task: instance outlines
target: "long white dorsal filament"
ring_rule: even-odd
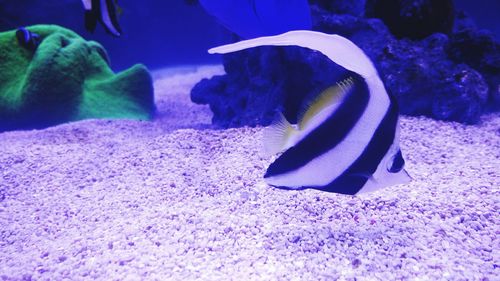
[[[270,45],[279,46],[298,46],[307,48],[321,52],[331,60],[337,64],[349,70],[357,73],[366,79],[377,76],[377,72],[371,61],[361,49],[349,40],[341,36],[337,35],[305,30],[297,30],[274,36],[261,37],[253,39],[241,41],[236,43],[217,47],[207,50],[211,54],[224,54],[242,50],[254,47]]]

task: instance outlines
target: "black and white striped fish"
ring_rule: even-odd
[[[118,22],[117,13],[119,9],[116,3],[116,0],[82,0],[85,11],[85,28],[91,32],[95,30],[98,21],[101,23],[107,32],[115,36],[120,36],[122,32]]]
[[[283,152],[269,167],[264,177],[269,185],[287,189],[304,189],[311,188],[331,192],[352,195],[375,190],[387,186],[409,182],[411,178],[404,169],[404,161],[399,145],[399,115],[396,101],[386,90],[373,64],[360,48],[344,37],[309,31],[292,31],[281,35],[252,39],[210,49],[209,53],[228,53],[254,47],[267,45],[284,46],[299,46],[319,51],[346,70],[344,78],[333,86],[326,90],[315,100],[308,105],[299,116],[297,126],[291,125],[283,116],[264,132],[264,144],[267,152],[273,153]]]

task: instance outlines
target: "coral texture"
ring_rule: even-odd
[[[98,43],[85,40],[72,31],[53,25],[40,25],[27,28],[41,37],[41,42],[36,50],[30,50],[21,46],[18,42],[14,31],[0,33],[0,69],[2,74],[0,78],[0,131],[22,129],[42,128],[66,122],[92,118],[121,118],[145,120],[151,119],[155,109],[151,74],[143,65],[136,65],[126,71],[116,74],[109,68],[107,52]]]
[[[338,4],[337,7],[343,7],[335,14],[329,11],[325,1],[313,1],[319,4],[312,7],[314,29],[327,33],[334,33],[348,38],[362,48],[375,64],[388,91],[395,95],[399,100],[401,113],[409,115],[424,115],[440,120],[457,121],[468,124],[478,123],[483,112],[500,109],[500,88],[499,53],[500,45],[490,33],[479,31],[463,13],[456,13],[454,29],[450,35],[436,32],[418,41],[406,38],[397,39],[380,19],[359,17],[362,13],[352,1],[344,5]],[[308,50],[290,47],[267,47],[224,55],[225,75],[203,80],[192,89],[191,97],[195,103],[208,104],[214,113],[213,120],[214,124],[223,127],[266,125],[273,121],[276,111],[284,111],[286,117],[293,122],[302,103],[336,81],[338,68],[321,55]],[[366,1],[354,1],[359,4]]]

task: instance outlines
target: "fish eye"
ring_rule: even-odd
[[[397,150],[399,151],[393,156],[392,161],[388,166],[387,168],[388,172],[392,173],[396,173],[400,172],[403,168],[405,164],[405,162],[402,156],[401,150]]]
[[[20,46],[29,50],[34,51],[36,50],[41,41],[41,39],[39,35],[30,31],[25,28],[18,28],[16,32],[16,37],[18,42]]]

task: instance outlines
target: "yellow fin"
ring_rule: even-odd
[[[317,114],[327,107],[335,104],[340,102],[344,97],[352,88],[354,84],[354,80],[350,77],[349,77],[324,90],[319,96],[308,103],[306,103],[302,110],[299,114],[298,119],[298,125],[300,130],[304,128]]]
[[[289,142],[290,136],[294,134],[296,130],[287,120],[283,114],[279,112],[279,117],[269,126],[264,129],[263,139],[264,147],[264,151],[265,156],[270,156],[283,151],[289,147]]]

